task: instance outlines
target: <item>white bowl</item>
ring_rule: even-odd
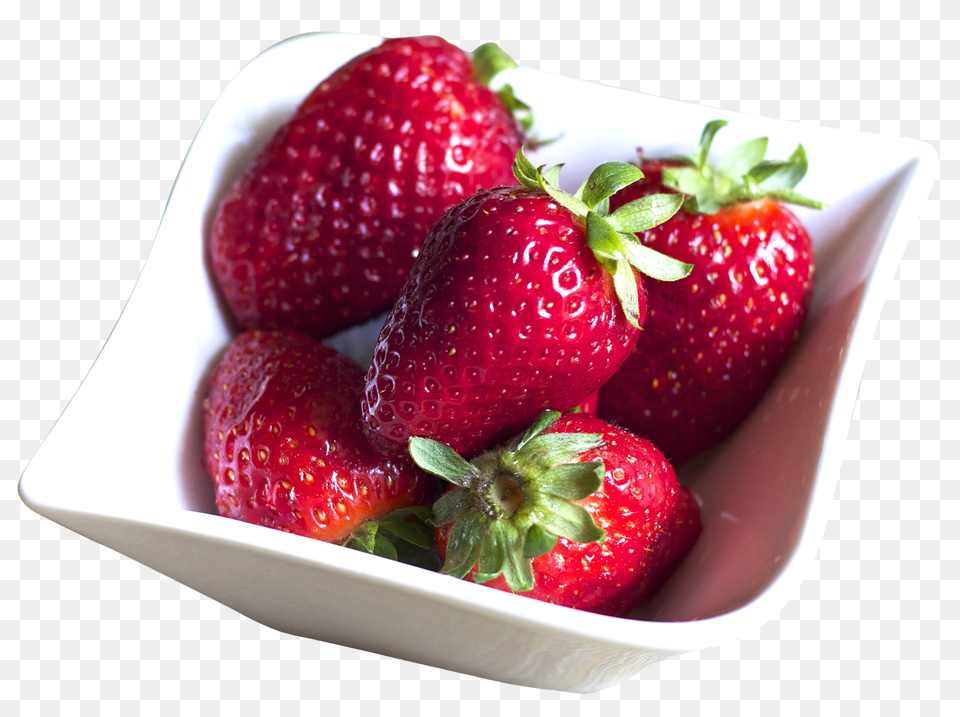
[[[735,114],[527,70],[512,71],[509,80],[537,112],[542,137],[563,132],[563,138],[534,155],[536,163],[566,162],[561,180],[571,190],[602,160],[634,160],[637,144],[650,156],[690,151],[706,120],[731,119],[714,144],[719,152],[755,135],[771,136],[770,157],[785,157],[803,141],[812,167],[800,190],[831,205],[826,211],[798,211],[814,239],[817,271],[813,308],[802,337],[766,398],[732,438],[682,472],[702,501],[704,530],[695,549],[661,592],[629,618],[606,617],[554,606],[312,540],[216,516],[211,482],[201,467],[201,411],[206,375],[233,334],[206,267],[204,241],[218,200],[260,147],[314,85],[350,57],[377,44],[377,37],[325,34],[296,37],[269,49],[243,69],[211,109],[183,163],[146,266],[120,320],[79,391],[33,459],[20,482],[20,496],[31,509],[278,630],[493,679],[542,688],[587,692],[608,686],[665,657],[721,643],[775,616],[794,593],[822,535],[871,332],[878,320],[886,281],[892,277],[933,180],[936,154],[921,142],[848,133]],[[361,360],[379,328],[369,324],[338,343]]]

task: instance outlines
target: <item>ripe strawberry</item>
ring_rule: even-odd
[[[595,391],[581,401],[577,407],[582,413],[596,414],[599,398],[599,392]]]
[[[643,333],[623,367],[600,391],[598,415],[653,441],[676,466],[730,434],[756,404],[778,370],[803,323],[810,299],[814,269],[810,237],[798,219],[781,202],[789,202],[812,207],[824,206],[792,191],[807,171],[807,159],[801,145],[786,162],[763,161],[767,142],[765,137],[741,145],[722,158],[715,169],[705,162],[714,135],[726,122],[708,123],[695,156],[687,162],[642,161],[644,180],[610,198],[614,207],[654,192],[675,191],[689,195],[682,209],[671,219],[638,235],[643,244],[694,266],[688,279],[673,285],[651,280],[646,284],[648,313]]]
[[[522,132],[504,100],[478,81],[467,55],[438,37],[391,39],[353,59],[318,85],[222,200],[211,230],[212,268],[227,302],[242,329],[292,328],[320,339],[387,311],[395,300],[427,233],[444,210],[480,188],[512,182],[509,166],[522,141]],[[512,61],[487,46],[474,57],[484,78]],[[507,87],[504,94],[514,108],[518,106]]]
[[[624,360],[637,338],[645,311],[637,269],[665,279],[682,277],[687,267],[641,247],[632,231],[653,226],[676,211],[681,201],[675,193],[648,197],[608,215],[607,196],[641,176],[638,169],[618,162],[599,166],[574,197],[557,188],[558,166],[543,174],[520,151],[513,171],[522,185],[483,190],[448,211],[427,238],[402,293],[382,329],[367,376],[361,408],[366,432],[375,448],[389,456],[404,456],[411,435],[434,438],[469,456],[529,425],[544,409],[570,410],[608,379]]]
[[[359,429],[358,400],[362,385],[362,370],[352,361],[307,336],[284,330],[272,332],[251,331],[238,336],[230,345],[209,379],[209,395],[204,402],[205,467],[216,484],[216,503],[221,515],[330,542],[341,543],[396,557],[389,539],[378,527],[429,547],[429,535],[416,536],[416,526],[406,522],[408,509],[432,501],[436,482],[415,468],[386,461],[370,448]]]
[[[411,455],[421,467],[454,484],[434,505],[438,549],[443,562],[442,572],[548,602],[613,615],[624,614],[657,589],[689,551],[700,533],[699,509],[690,492],[678,484],[673,468],[651,443],[588,414],[545,413],[531,429],[502,448],[484,453],[468,463],[443,444],[417,437],[410,440]]]

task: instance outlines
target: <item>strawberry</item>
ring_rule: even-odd
[[[374,447],[389,456],[403,456],[411,435],[434,438],[469,456],[529,425],[544,409],[571,410],[613,374],[636,342],[645,311],[639,270],[666,279],[682,276],[687,267],[641,247],[632,231],[653,226],[675,212],[681,201],[675,193],[646,197],[609,215],[606,210],[607,196],[640,177],[639,169],[618,162],[601,165],[573,197],[557,188],[558,166],[543,174],[520,151],[513,168],[521,186],[484,189],[447,212],[430,233],[399,298],[380,333],[368,373],[361,407],[365,430]]]
[[[533,427],[501,448],[481,454],[469,463],[442,443],[418,437],[410,440],[410,452],[418,465],[453,484],[434,506],[438,550],[443,561],[441,572],[552,603],[605,614],[623,615],[659,587],[692,547],[700,532],[699,509],[690,492],[679,484],[669,462],[651,443],[589,414],[545,412]]]
[[[688,279],[673,285],[653,280],[646,283],[648,313],[644,331],[624,366],[600,391],[598,415],[653,441],[676,466],[730,434],[759,400],[783,362],[804,321],[811,294],[814,269],[810,236],[784,202],[823,207],[792,190],[807,171],[807,159],[801,145],[787,161],[763,161],[767,143],[766,137],[742,144],[720,159],[716,169],[705,163],[714,135],[727,122],[717,121],[707,124],[695,156],[687,161],[645,161],[640,164],[645,179],[610,198],[613,208],[646,195],[670,190],[688,195],[683,208],[669,220],[638,235],[643,244],[694,266]]]
[[[579,409],[581,412],[586,413],[595,414],[596,412],[599,400],[599,392],[595,391],[582,400],[574,410]]]
[[[250,331],[235,338],[209,378],[209,394],[203,404],[205,467],[215,482],[217,508],[222,515],[329,542],[340,543],[395,557],[394,534],[428,548],[430,537],[416,534],[416,526],[405,521],[410,513],[423,512],[415,507],[433,500],[436,482],[413,467],[387,462],[370,448],[359,429],[358,401],[364,372],[354,362],[305,335],[285,330],[269,332]]]
[[[479,82],[467,55],[438,37],[390,39],[345,64],[317,86],[223,198],[211,229],[212,269],[231,311],[242,328],[291,328],[321,339],[387,311],[395,300],[428,231],[446,209],[478,189],[511,182],[510,165],[522,142],[522,132],[510,110],[524,111],[507,86],[502,93],[510,104]],[[489,44],[474,55],[484,80],[512,61]]]

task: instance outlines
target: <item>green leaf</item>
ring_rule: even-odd
[[[429,523],[437,527],[453,522],[466,512],[474,509],[477,505],[476,496],[473,490],[466,488],[450,490],[441,495],[434,504],[433,509],[434,516]]]
[[[521,147],[518,152],[512,165],[512,170],[515,177],[522,186],[532,189],[539,190],[543,189],[542,184],[542,178],[538,170],[529,160]]]
[[[360,524],[343,543],[345,547],[436,571],[436,561],[430,551],[432,532],[423,522],[406,522],[409,517],[416,516],[419,521],[432,514],[427,506],[413,506],[394,511],[379,521],[373,520]]]
[[[808,164],[805,151],[801,144],[797,148],[788,160],[770,160],[762,162],[749,173],[749,177],[763,189],[768,191],[784,189],[793,189],[803,178],[807,174]]]
[[[806,175],[808,168],[808,162],[805,149],[801,143],[797,147],[788,159],[788,161],[796,167],[799,175],[794,186]],[[788,188],[793,188],[792,186]]]
[[[521,149],[516,155],[513,165],[513,173],[518,182],[525,187],[546,192],[553,200],[576,216],[585,219],[592,208],[600,215],[605,215],[609,210],[609,195],[643,175],[634,165],[616,162],[610,162],[600,166],[600,172],[591,173],[591,179],[580,188],[575,195],[568,194],[559,188],[559,170],[562,165],[557,165],[544,172],[542,168],[535,168]],[[584,197],[594,205],[589,207]]]
[[[661,177],[663,184],[685,195],[692,196],[705,191],[712,191],[712,182],[697,168],[683,166],[685,167],[668,167],[663,169]]]
[[[519,549],[518,543],[519,533],[513,525],[504,520],[493,520],[490,524],[490,528],[484,536],[481,545],[477,567],[477,571],[472,578],[475,582],[482,583],[496,578],[502,573],[506,558],[506,554],[509,549]],[[512,545],[510,540],[512,536],[514,539]]]
[[[791,188],[800,181],[794,177],[798,174],[798,167],[788,160],[765,160],[751,170],[744,178],[758,186],[763,185],[773,189]]]
[[[723,207],[768,196],[776,200],[814,208],[822,208],[826,205],[792,191],[806,174],[808,166],[804,147],[799,145],[788,160],[763,160],[768,145],[767,138],[761,137],[743,143],[723,156],[715,169],[707,163],[707,155],[715,133],[727,123],[719,120],[706,124],[700,144],[693,158],[694,166],[665,167],[661,177],[665,185],[686,195],[683,207],[688,212],[708,215],[716,213]]]
[[[717,169],[721,174],[737,179],[749,173],[752,168],[762,162],[767,149],[768,137],[760,137],[743,143],[726,153],[718,162]]]
[[[532,589],[534,585],[534,580],[530,560],[524,557],[524,552],[521,545],[521,550],[510,550],[506,552],[503,574],[508,585],[514,592],[526,592]],[[518,535],[518,541],[523,539]]]
[[[605,470],[603,462],[587,462],[563,464],[556,466],[541,477],[541,491],[554,496],[570,500],[580,500],[587,497],[599,489],[603,484]]]
[[[484,533],[488,530],[489,519],[486,515],[476,512],[469,512],[460,517],[453,526],[448,537],[446,559],[440,572],[459,578],[464,578],[477,563]]]
[[[706,163],[712,143],[717,132],[729,123],[725,120],[713,120],[704,127],[699,144],[694,154],[691,158],[696,168],[702,170]]]
[[[540,434],[555,423],[563,415],[558,411],[545,411],[540,414],[535,422],[521,435],[517,441],[515,450],[521,449],[533,438]]]
[[[390,521],[403,521],[412,516],[425,523],[433,517],[433,513],[429,505],[415,505],[397,509],[393,511],[380,520],[381,522]]]
[[[551,186],[559,189],[559,174],[564,164],[558,164],[541,173],[544,183],[551,185]]]
[[[420,468],[453,484],[464,487],[470,484],[471,480],[479,477],[476,468],[469,463],[448,446],[435,440],[415,436],[410,439],[408,449],[414,461]]]
[[[687,277],[693,269],[693,265],[672,258],[644,245],[636,239],[635,235],[629,236],[625,235],[623,245],[628,261],[639,271],[643,274],[659,281],[675,281]]]
[[[529,131],[533,127],[534,121],[532,109],[525,103],[516,96],[513,87],[509,84],[504,84],[497,93],[505,105],[525,132]],[[528,137],[528,145],[537,145],[530,148],[535,148],[549,142],[550,140],[543,142],[535,141]]]
[[[522,186],[546,192],[556,202],[578,216],[584,217],[587,211],[585,205],[579,200],[558,188],[560,164],[547,171],[546,179],[539,169],[533,166],[520,148],[513,164],[513,173]]]
[[[620,162],[605,162],[594,169],[586,181],[582,193],[578,191],[578,196],[589,209],[595,209],[601,201],[608,198],[621,189],[635,182],[643,177],[642,171],[636,166]]]
[[[585,217],[589,210],[585,204],[571,195],[550,184],[544,182],[541,187],[552,199],[575,215],[581,217]]]
[[[379,533],[375,535],[375,543],[372,553],[378,556],[393,560],[397,560],[398,554],[394,545],[385,537]]]
[[[673,216],[683,204],[684,198],[682,194],[666,193],[659,193],[640,198],[622,206],[606,218],[610,225],[618,232],[630,232],[634,233],[645,231],[661,224]]]
[[[543,512],[537,516],[540,524],[548,531],[572,541],[581,543],[602,542],[605,537],[605,532],[598,526],[589,512],[582,505],[546,495],[542,495],[540,503]]]
[[[557,536],[544,530],[539,524],[533,524],[527,532],[523,552],[524,558],[531,559],[538,557],[552,550],[557,541]]]
[[[404,541],[398,541],[395,545],[398,561],[410,565],[435,572],[439,570],[439,563],[432,551],[420,548]]]
[[[716,213],[723,206],[713,191],[706,191],[689,198],[684,204],[684,209],[688,212],[709,215]]]
[[[641,329],[640,316],[639,293],[637,278],[633,266],[627,261],[617,261],[613,278],[615,290],[627,320],[634,328]]]
[[[766,195],[783,203],[787,203],[817,209],[822,209],[828,206],[826,203],[816,200],[811,199],[792,190],[785,189],[781,190],[768,191]]]
[[[620,236],[608,220],[593,211],[589,211],[586,216],[586,236],[587,244],[595,255],[615,262],[625,258],[625,254]]]
[[[472,54],[472,62],[476,78],[483,86],[489,86],[491,80],[503,70],[517,68],[518,64],[494,42],[488,42],[475,49]]]
[[[374,553],[376,542],[376,537],[379,525],[376,521],[369,521],[363,523],[355,528],[351,534],[342,544],[346,547],[369,553]]]
[[[496,76],[506,70],[517,68],[518,64],[495,43],[487,43],[477,48],[473,53],[472,60],[475,74],[479,82],[483,85],[489,87]],[[525,132],[529,131],[534,123],[533,113],[529,105],[520,100],[516,95],[513,86],[507,83],[502,85],[497,92],[506,107]]]
[[[381,531],[385,531],[405,541],[422,548],[429,549],[431,546],[431,533],[423,523],[381,520],[380,525]]]
[[[519,470],[525,471],[532,467],[536,469],[550,468],[558,464],[572,461],[583,453],[600,447],[603,443],[602,434],[572,433],[553,433],[539,435],[529,441],[524,451],[517,454]]]
[[[761,198],[764,194],[760,189],[760,188],[750,175],[744,175],[742,178],[741,187],[737,195],[742,197],[744,201],[750,201]]]

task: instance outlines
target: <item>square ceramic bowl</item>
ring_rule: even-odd
[[[718,153],[748,138],[770,135],[770,157],[785,157],[802,141],[812,167],[800,190],[831,205],[824,212],[798,211],[815,241],[817,282],[810,319],[788,362],[765,398],[732,438],[684,470],[682,478],[702,499],[704,531],[694,551],[655,598],[626,619],[595,615],[542,603],[331,545],[216,516],[211,482],[201,467],[201,405],[207,373],[233,334],[206,267],[204,241],[219,199],[257,151],[316,83],[348,59],[380,42],[376,37],[324,34],[295,37],[268,50],[243,69],[211,109],[184,162],[172,192],[148,261],[120,320],[87,378],[21,478],[20,494],[31,509],[281,631],[511,683],[586,693],[617,683],[655,660],[732,640],[774,616],[794,594],[822,535],[870,337],[879,315],[885,282],[892,277],[933,180],[936,158],[931,148],[919,142],[845,133],[729,113],[527,70],[514,70],[508,79],[538,114],[541,136],[564,135],[532,156],[537,164],[565,163],[561,181],[571,191],[601,160],[633,160],[638,144],[651,156],[689,152],[709,119],[732,120],[714,143]],[[360,360],[369,352],[379,327],[370,324],[340,338],[338,345]]]

